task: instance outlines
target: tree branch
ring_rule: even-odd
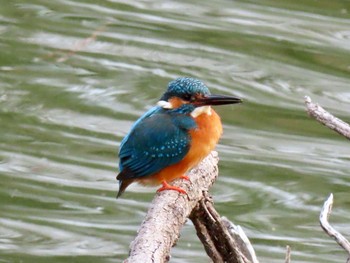
[[[123,262],[128,263],[144,262],[142,263],[167,262],[170,258],[170,250],[175,244],[179,237],[180,230],[193,209],[203,197],[203,192],[206,192],[213,183],[218,175],[218,170],[217,166],[218,160],[218,156],[216,152],[212,152],[208,157],[203,160],[199,166],[191,171],[189,175],[190,182],[182,180],[176,180],[172,185],[181,186],[188,193],[188,197],[175,191],[164,191],[157,194],[154,199],[142,224],[135,239],[131,244],[130,249],[130,256]]]
[[[337,243],[348,253],[348,258],[347,263],[349,263],[350,261],[350,244],[348,240],[340,233],[331,226],[328,221],[330,213],[331,213],[333,202],[333,194],[331,193],[327,200],[325,202],[321,211],[320,216],[320,224],[322,228],[330,237],[334,238]]]
[[[291,261],[291,248],[288,244],[286,247],[286,252],[285,263],[290,263]]]
[[[308,114],[313,117],[318,121],[329,128],[344,136],[348,139],[350,139],[350,125],[346,123],[340,119],[337,118],[325,110],[320,106],[319,105],[312,102],[310,97],[306,96],[304,97],[307,110]]]
[[[211,198],[204,192],[204,197],[193,210],[190,217],[196,228],[198,236],[202,242],[207,253],[215,263],[227,262],[234,263],[248,263],[252,262],[251,257],[245,243],[243,242],[241,238],[231,234],[229,228],[232,223],[225,218],[221,218],[217,211],[215,209]]]
[[[308,114],[324,125],[349,139],[350,139],[350,125],[339,119],[334,116],[325,110],[319,105],[312,102],[310,97],[306,96],[304,97],[307,110]],[[348,254],[347,263],[350,263],[350,243],[342,234],[337,231],[329,224],[328,220],[332,209],[333,201],[333,194],[331,194],[325,202],[321,211],[319,221],[320,219],[320,224],[323,230],[339,244]]]
[[[129,256],[123,263],[160,263],[169,261],[170,257],[170,250],[175,244],[179,237],[180,230],[189,216],[196,228],[198,236],[204,245],[205,249],[207,253],[215,263],[225,262],[240,263],[258,263],[253,249],[248,239],[241,228],[235,226],[225,218],[221,218],[215,209],[211,200],[208,194],[208,190],[213,184],[218,175],[218,156],[216,152],[212,152],[209,156],[202,161],[199,166],[190,172],[189,177],[191,181],[177,180],[170,184],[177,186],[181,186],[188,194],[187,196],[174,191],[164,191],[157,194],[152,203],[134,241],[131,243]],[[233,233],[236,229],[240,229],[239,233]]]
[[[230,233],[230,234],[234,239],[240,250],[245,256],[245,257],[253,263],[259,263],[259,262],[256,256],[255,251],[247,236],[243,230],[239,225],[236,225],[225,217],[221,217],[221,219],[223,223],[226,227]]]

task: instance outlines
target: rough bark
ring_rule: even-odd
[[[129,257],[123,262],[128,263],[137,263],[141,262],[146,263],[160,263],[169,261],[171,247],[175,245],[179,237],[180,230],[188,217],[192,220],[196,228],[198,236],[204,245],[206,251],[209,256],[215,263],[224,262],[241,263],[258,262],[255,256],[255,253],[248,239],[241,228],[235,226],[225,218],[221,218],[216,211],[208,194],[208,190],[212,185],[218,175],[218,157],[216,152],[212,152],[199,166],[191,171],[189,175],[190,181],[178,180],[171,184],[182,187],[189,195],[181,194],[175,191],[164,191],[157,194],[152,203],[134,241],[131,243]]]
[[[319,105],[312,102],[310,97],[306,96],[305,97],[305,102],[307,109],[308,114],[313,117],[318,121],[329,128],[344,136],[348,139],[350,139],[350,125],[340,119],[337,118],[325,110],[320,106]]]
[[[221,218],[217,211],[215,209],[211,198],[204,192],[204,197],[196,206],[191,213],[190,218],[194,224],[199,238],[202,242],[207,253],[215,263],[222,263],[226,262],[235,263],[248,263],[253,261],[245,242],[243,241],[241,237],[232,231],[233,224],[225,218]]]
[[[188,195],[181,194],[175,191],[164,191],[157,194],[152,202],[147,214],[141,226],[135,239],[131,244],[129,257],[123,262],[132,263],[144,262],[142,263],[167,262],[170,258],[170,250],[175,244],[179,237],[180,230],[193,209],[203,197],[203,192],[207,192],[209,188],[214,182],[218,174],[218,156],[216,152],[212,152],[207,158],[202,161],[200,165],[189,173],[190,182],[183,180],[177,180],[171,185],[179,186],[186,191]]]

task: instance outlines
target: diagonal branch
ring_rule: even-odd
[[[338,118],[337,118],[325,110],[320,106],[319,105],[312,102],[310,97],[306,96],[304,97],[307,110],[308,114],[313,117],[318,121],[329,128],[344,136],[348,139],[350,139],[350,125]]]
[[[251,259],[248,259],[246,255],[250,256],[245,243],[241,242],[241,240],[231,234],[228,224],[231,224],[228,220],[221,217],[215,209],[211,197],[210,198],[206,192],[203,192],[204,197],[193,210],[190,216],[190,218],[194,224],[197,231],[198,236],[202,242],[207,253],[211,257],[214,262],[219,263],[229,262],[234,263],[252,263]]]
[[[328,221],[330,213],[331,213],[333,202],[333,194],[331,193],[327,200],[325,202],[320,214],[320,224],[322,228],[330,237],[334,238],[337,243],[346,251],[348,252],[348,258],[347,262],[350,262],[350,242],[340,233],[331,226]]]
[[[176,180],[172,185],[180,186],[188,193],[188,197],[175,191],[164,191],[157,194],[154,199],[142,224],[135,239],[131,244],[129,257],[123,263],[136,263],[140,262],[147,263],[158,263],[170,261],[170,250],[175,244],[179,237],[181,228],[193,209],[203,197],[203,192],[209,191],[207,190],[214,182],[218,175],[218,170],[217,166],[218,160],[218,156],[216,152],[212,152],[208,157],[203,160],[199,166],[191,171],[189,175],[190,182],[182,180]]]
[[[199,166],[192,170],[189,175],[190,181],[176,180],[170,184],[182,187],[188,194],[187,196],[174,191],[164,191],[156,195],[141,226],[135,239],[131,244],[129,256],[123,263],[161,263],[168,262],[170,258],[170,250],[176,243],[179,237],[181,228],[189,216],[196,228],[198,236],[202,242],[207,253],[215,263],[227,262],[238,263],[258,263],[253,249],[247,237],[242,234],[243,230],[238,231],[239,233],[232,234],[232,231],[236,229],[231,222],[220,216],[215,209],[211,200],[207,193],[209,189],[213,184],[218,175],[218,156],[216,152],[212,152],[209,156],[202,161]]]

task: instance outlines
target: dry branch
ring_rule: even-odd
[[[225,217],[221,217],[221,219],[223,223],[226,227],[237,244],[240,250],[244,255],[247,259],[248,259],[253,263],[259,263],[259,262],[256,256],[255,251],[247,236],[243,230],[239,225],[236,225],[230,221]]]
[[[232,234],[229,228],[232,223],[225,218],[221,218],[217,211],[215,209],[211,198],[204,192],[204,197],[193,210],[190,217],[196,228],[198,236],[202,242],[207,253],[215,263],[222,263],[226,262],[235,263],[249,263],[253,261],[244,241],[239,236]]]
[[[347,263],[349,263],[350,261],[350,244],[348,240],[340,233],[331,226],[328,221],[329,217],[330,214],[332,210],[333,200],[333,194],[331,194],[325,202],[320,214],[320,224],[322,228],[330,237],[334,238],[337,243],[348,253],[348,258]]]
[[[308,114],[324,125],[349,139],[350,139],[350,125],[341,120],[342,119],[337,118],[325,110],[320,106],[312,102],[310,97],[306,96],[304,97],[307,110]],[[319,221],[320,219],[320,224],[323,230],[339,244],[348,254],[347,263],[350,263],[350,243],[342,234],[337,231],[329,224],[328,220],[332,209],[333,201],[333,194],[331,194],[325,202],[321,211]]]
[[[290,263],[291,261],[291,248],[288,244],[286,247],[286,252],[285,263]]]
[[[164,191],[157,194],[152,203],[134,241],[131,243],[129,256],[123,263],[160,263],[169,261],[171,247],[175,245],[179,237],[180,230],[189,216],[196,228],[198,236],[204,245],[205,249],[207,253],[215,263],[225,262],[240,263],[258,263],[253,249],[248,239],[240,228],[240,233],[236,235],[231,233],[234,225],[225,218],[221,218],[214,208],[211,198],[207,194],[208,190],[213,184],[218,175],[218,157],[216,152],[212,152],[208,157],[201,162],[199,166],[191,171],[189,175],[191,181],[177,180],[171,184],[182,187],[189,195],[184,195],[174,191]]]
[[[193,209],[203,197],[203,192],[206,192],[213,183],[218,175],[218,170],[217,166],[218,160],[217,152],[212,152],[207,158],[203,160],[201,164],[190,172],[189,177],[191,181],[177,180],[172,185],[181,186],[188,193],[188,197],[175,191],[164,191],[157,194],[152,203],[135,239],[131,244],[129,258],[123,262],[134,263],[141,262],[145,263],[162,262],[167,262],[170,257],[170,249],[176,242],[179,237],[180,230]]]
[[[313,117],[318,121],[329,128],[344,136],[348,139],[350,139],[350,125],[346,123],[340,119],[337,118],[325,110],[320,106],[319,105],[312,102],[310,97],[306,96],[304,97],[307,110],[308,114]]]

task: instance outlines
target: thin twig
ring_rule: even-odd
[[[97,29],[88,37],[82,40],[75,43],[74,47],[70,50],[63,56],[57,59],[56,61],[59,62],[64,62],[87,46],[87,45],[96,40],[97,36],[101,33],[105,31],[110,22],[108,22],[106,23]]]
[[[334,116],[325,110],[320,106],[319,105],[312,102],[310,97],[306,96],[304,97],[307,110],[308,114],[313,117],[318,121],[329,128],[344,136],[348,139],[350,139],[350,125],[338,118]]]
[[[81,40],[77,41],[74,45],[74,46],[67,50],[65,50],[61,48],[54,51],[40,58],[41,59],[45,60],[50,59],[55,59],[56,62],[64,62],[71,58],[73,56],[78,52],[82,50],[91,43],[95,41],[97,39],[98,35],[105,31],[106,31],[107,27],[112,23],[108,22],[107,22],[101,26],[94,31],[87,37]],[[63,54],[61,56],[61,54],[63,50]]]
[[[286,252],[285,263],[290,263],[291,261],[291,248],[288,244],[286,247]]]
[[[320,224],[322,228],[330,237],[334,238],[337,243],[348,253],[348,257],[349,257],[347,262],[349,262],[350,258],[350,243],[342,234],[337,231],[329,224],[328,219],[332,209],[333,201],[333,194],[331,193],[327,200],[325,202],[321,211],[320,216]]]

